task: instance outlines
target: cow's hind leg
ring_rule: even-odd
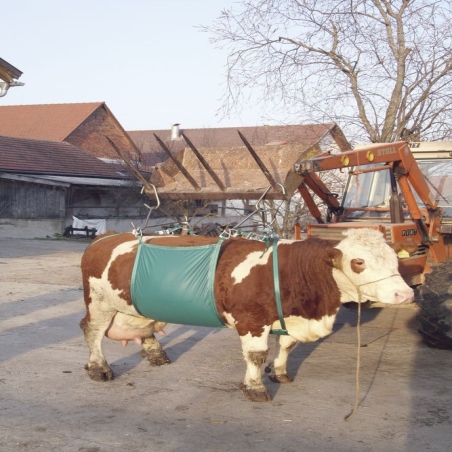
[[[266,367],[265,371],[268,375],[269,379],[273,382],[280,383],[290,383],[294,380],[287,374],[287,363],[288,357],[290,353],[295,347],[297,345],[298,341],[290,336],[286,335],[281,335],[283,336],[279,336],[279,352],[273,364]]]
[[[169,359],[158,340],[155,337],[153,333],[152,336],[143,340],[143,349],[141,352],[141,356],[148,359],[148,360],[151,365],[158,366],[171,363],[170,359]]]
[[[240,337],[242,344],[242,350],[247,366],[244,382],[240,386],[245,397],[250,400],[256,402],[265,402],[273,400],[268,392],[262,381],[262,375],[261,368],[268,356],[268,344],[267,344],[270,327],[265,327],[264,333],[259,337],[253,336],[249,334]]]
[[[101,312],[97,311],[94,316],[88,311],[84,319],[80,322],[80,326],[84,333],[85,340],[88,346],[90,354],[88,363],[85,367],[90,378],[96,381],[106,381],[113,380],[114,374],[103,355],[101,343],[106,331],[110,325],[116,311]]]

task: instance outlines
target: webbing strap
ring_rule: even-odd
[[[87,249],[93,245],[94,245],[103,240],[109,238],[114,237],[120,235],[120,233],[112,233],[112,234],[105,236],[99,238],[93,242],[92,242],[88,245]]]
[[[281,325],[281,329],[275,329],[270,331],[270,334],[283,335],[288,335],[284,319],[281,300],[280,291],[279,271],[278,266],[278,260],[277,245],[278,239],[274,237],[273,242],[273,274],[276,303],[279,319]]]

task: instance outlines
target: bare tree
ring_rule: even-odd
[[[452,85],[452,13],[450,0],[241,0],[235,8],[224,10],[214,24],[200,28],[211,35],[210,41],[219,47],[228,49],[226,88],[223,103],[223,114],[242,109],[247,102],[254,102],[291,113],[284,118],[286,122],[296,120],[335,121],[342,127],[351,140],[364,139],[373,142],[389,142],[398,140],[441,139],[451,137]]]
[[[284,238],[293,238],[294,234],[294,227],[297,222],[300,226],[302,231],[305,231],[307,226],[315,221],[308,207],[299,195],[295,195],[290,200],[278,201],[264,201],[266,216],[266,222],[271,225],[278,235]],[[328,171],[319,174],[320,177],[331,192],[335,194],[340,198],[346,181],[347,174],[343,173],[338,170]],[[326,221],[328,213],[328,206],[319,198],[314,193],[313,197],[322,215],[322,219]]]

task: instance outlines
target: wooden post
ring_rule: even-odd
[[[198,159],[199,159],[201,163],[220,189],[224,192],[226,188],[221,181],[207,162],[204,158],[188,138],[182,131],[181,134]]]
[[[169,157],[175,164],[181,172],[189,182],[195,190],[200,191],[201,189],[197,183],[181,163],[176,159],[168,148],[160,138],[155,134],[154,135],[155,137],[158,142],[162,148]]]
[[[240,131],[238,131],[238,133],[240,137],[249,151],[252,156],[262,171],[274,190],[277,191],[281,192],[283,191],[279,185],[276,182],[262,161],[246,139]]]

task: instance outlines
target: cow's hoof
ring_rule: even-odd
[[[151,366],[159,366],[172,363],[171,362],[171,361],[163,350],[159,352],[142,350],[140,355],[144,358],[147,358]]]
[[[289,375],[285,374],[275,375],[277,374],[269,374],[268,377],[272,382],[277,383],[285,384],[287,383],[291,383],[294,381],[293,380]]]
[[[85,370],[87,371],[88,375],[92,380],[101,382],[106,381],[110,381],[114,379],[114,374],[112,370],[109,366],[93,366],[85,365]]]
[[[245,398],[251,401],[256,402],[268,402],[272,400],[271,396],[266,389],[262,390],[258,390],[246,387],[245,383],[240,383],[239,387],[242,391]]]

